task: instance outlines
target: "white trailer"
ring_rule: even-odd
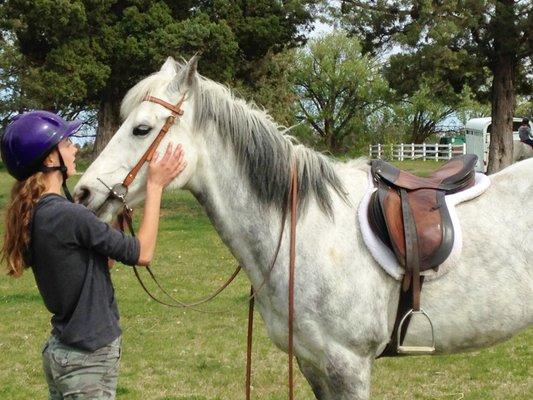
[[[476,171],[486,172],[488,161],[488,153],[489,149],[491,128],[492,126],[490,117],[470,119],[465,126],[465,132],[466,152],[469,154],[476,154],[478,157],[478,161],[476,165]],[[519,141],[518,129],[521,124],[522,118],[513,118],[513,141]],[[532,126],[532,122],[530,122],[530,126]]]

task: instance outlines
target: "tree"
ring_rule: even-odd
[[[25,69],[22,57],[15,46],[12,44],[12,40],[7,39],[0,39],[0,123],[3,127],[12,117],[25,108],[24,100],[24,96],[22,92],[21,81],[23,77]]]
[[[512,163],[512,121],[517,91],[526,94],[531,93],[531,67],[531,57],[533,50],[533,25],[532,4],[529,0],[517,1],[509,0],[431,1],[379,0],[373,1],[343,0],[341,10],[345,24],[352,32],[362,35],[365,51],[374,52],[401,46],[405,56],[411,58],[411,69],[414,74],[422,68],[431,67],[440,78],[449,83],[459,94],[467,84],[475,91],[479,101],[487,97],[491,99],[493,128],[489,153],[488,173],[493,173]]]
[[[352,135],[356,135],[354,128],[356,124],[384,106],[388,91],[386,83],[380,74],[378,66],[372,57],[362,55],[360,42],[355,38],[350,38],[343,32],[336,32],[323,38],[314,40],[309,43],[309,48],[300,49],[297,54],[293,77],[300,108],[299,118],[311,125],[314,130],[322,139],[327,148],[333,152],[345,151],[345,140]]]
[[[296,101],[296,95],[293,89],[293,82],[291,70],[295,62],[295,52],[293,48],[276,54],[268,54],[260,61],[255,62],[255,68],[250,72],[249,76],[250,82],[248,83],[244,80],[237,81],[234,88],[238,95],[246,99],[250,99],[259,106],[267,110],[277,123],[287,126],[293,126],[296,122],[295,116],[297,112]]]
[[[384,72],[390,87],[394,90],[396,102],[400,104],[400,111],[409,111],[413,114],[409,118],[410,126],[410,142],[421,143],[435,132],[436,126],[447,118],[458,112],[470,102],[471,92],[469,86],[464,85],[459,92],[453,82],[442,77],[443,71],[435,66],[438,62],[442,62],[443,56],[441,52],[436,53],[434,48],[424,48],[415,53],[406,54],[402,53],[391,55],[385,65]],[[454,60],[446,60],[448,69]]]
[[[90,110],[98,110],[98,128],[95,153],[102,149],[120,124],[119,104],[127,89],[143,77],[157,70],[168,55],[177,58],[188,57],[197,52],[202,52],[201,69],[206,76],[222,82],[242,82],[246,85],[253,84],[255,65],[287,47],[300,45],[305,39],[304,34],[313,19],[312,13],[316,0],[298,0],[287,2],[272,0],[249,1],[209,0],[187,0],[178,2],[171,0],[76,0],[72,1],[40,0],[30,2],[23,0],[6,0],[1,7],[3,36],[12,35],[14,44],[23,58],[26,73],[31,79],[19,80],[25,96],[44,108],[73,115]]]
[[[519,117],[527,117],[531,120],[533,120],[533,96],[527,96],[522,97],[517,98],[517,105],[515,115]]]

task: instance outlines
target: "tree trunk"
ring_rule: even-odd
[[[491,131],[490,136],[489,159],[487,173],[491,175],[512,164],[513,156],[513,121],[515,101],[515,92],[514,85],[516,70],[516,54],[513,48],[513,38],[514,30],[509,28],[513,26],[513,15],[512,10],[514,1],[506,0],[497,4],[493,29],[494,33],[494,50],[491,67],[493,73],[492,92]],[[504,37],[501,32],[506,32]]]
[[[499,57],[494,68],[494,75],[492,87],[492,127],[490,136],[489,159],[487,174],[495,173],[504,168],[512,163],[513,155],[513,132],[512,134],[515,97],[514,86],[514,69],[511,60],[503,57]]]
[[[332,136],[330,142],[329,147],[330,151],[334,154],[338,154],[344,151],[344,146],[341,139],[340,141],[336,136]]]
[[[434,124],[426,120],[425,117],[424,112],[420,111],[417,111],[414,119],[413,120],[411,133],[410,138],[410,142],[416,144],[422,144],[434,131]]]
[[[418,144],[422,144],[433,132],[434,131],[430,128],[425,126],[416,126],[418,127],[413,127],[413,129],[411,135],[411,143]]]
[[[327,148],[334,154],[336,154],[343,150],[342,139],[337,137],[336,134],[337,133],[334,127],[334,122],[330,119],[326,118],[324,122],[324,129]]]
[[[93,157],[96,158],[102,151],[113,136],[120,126],[120,102],[103,101],[100,105],[98,116],[98,123],[97,134],[93,150]]]

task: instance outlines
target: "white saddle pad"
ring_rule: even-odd
[[[445,196],[446,203],[448,207],[454,230],[454,241],[451,253],[445,261],[439,267],[437,271],[433,270],[425,271],[421,273],[428,280],[434,279],[443,275],[455,266],[459,259],[462,249],[462,232],[459,220],[455,209],[455,205],[472,199],[479,196],[489,188],[491,181],[486,175],[480,173],[476,173],[474,186],[463,191]],[[368,209],[372,193],[376,191],[377,189],[369,172],[369,184],[366,192],[359,206],[358,213],[358,219],[363,238],[365,243],[373,257],[386,272],[397,280],[402,280],[404,273],[404,268],[399,264],[393,251],[387,247],[373,231],[368,220]]]

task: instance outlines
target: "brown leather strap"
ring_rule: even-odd
[[[283,209],[279,236],[278,237],[278,241],[275,252],[267,272],[258,288],[254,290],[252,285],[252,293],[250,297],[256,297],[266,284],[271,275],[277,259],[281,245],[284,234],[284,232],[286,221],[287,211],[290,206],[291,197],[290,196],[290,188],[289,191],[289,195],[287,199],[287,203],[285,208]]]
[[[175,105],[173,105],[162,100],[151,96],[147,96],[142,100],[153,102],[161,105],[170,110],[172,113],[167,119],[157,136],[137,163],[127,175],[122,184],[127,188],[133,182],[144,163],[152,160],[155,151],[166,134],[175,121],[176,117],[183,114],[181,107],[185,99],[186,93],[184,93],[179,102]]]
[[[401,205],[403,220],[406,255],[405,265],[406,269],[406,276],[411,276],[411,283],[413,287],[413,311],[420,311],[420,262],[418,238],[416,227],[410,204],[409,203],[408,193],[404,188],[400,189]]]
[[[248,318],[247,343],[246,366],[246,377],[245,386],[246,400],[251,400],[251,370],[252,354],[253,324],[254,302],[255,299],[253,286],[251,286],[250,293],[249,303]]]
[[[170,110],[176,115],[180,116],[183,115],[183,110],[181,110],[181,106],[184,100],[185,96],[186,95],[183,95],[180,101],[175,105],[174,105],[163,100],[152,96],[145,96],[143,100],[148,101],[159,104]]]
[[[294,349],[293,336],[294,308],[294,295],[295,273],[296,245],[296,232],[297,210],[298,172],[296,165],[292,169],[291,184],[291,223],[290,246],[289,279],[289,314],[288,329],[289,333],[288,352],[289,362],[288,367],[289,373],[289,400],[293,400],[294,396],[293,358]]]
[[[147,288],[138,271],[137,266],[134,266],[134,273],[141,286],[148,295],[151,298],[158,303],[169,307],[178,308],[190,308],[199,311],[204,312],[206,311],[195,309],[194,307],[205,303],[215,298],[219,294],[233,281],[240,271],[242,267],[238,266],[231,276],[217,289],[212,294],[201,299],[190,303],[186,303],[176,299],[165,290],[159,282],[149,267],[145,267],[151,278],[157,286],[173,303],[169,303],[156,298]],[[135,237],[135,233],[133,228],[132,215],[130,210],[125,206],[123,213],[117,216],[119,224],[121,230],[124,231],[124,223],[126,223],[131,235]]]
[[[413,285],[409,285],[404,289],[400,284],[400,293],[394,326],[389,342],[381,354],[375,358],[388,357],[394,357],[404,355],[397,352],[397,343],[398,331],[401,319],[405,316],[408,311],[413,309]],[[400,345],[403,345],[406,334],[412,317],[409,315],[402,326],[402,330],[400,334]],[[421,275],[420,280],[420,290],[422,288],[425,276]]]
[[[288,328],[289,332],[288,345],[288,371],[289,399],[293,400],[294,396],[293,361],[293,332],[294,310],[294,283],[295,279],[296,237],[297,207],[298,200],[297,196],[298,188],[298,170],[295,163],[291,171],[287,201],[287,205],[283,211],[281,230],[276,251],[267,275],[258,289],[254,291],[253,285],[250,291],[248,321],[247,345],[246,368],[246,381],[245,386],[246,400],[251,400],[251,360],[253,329],[253,320],[254,300],[259,291],[264,285],[274,266],[278,255],[283,235],[286,220],[287,208],[291,208],[290,256],[289,265],[289,307]]]

